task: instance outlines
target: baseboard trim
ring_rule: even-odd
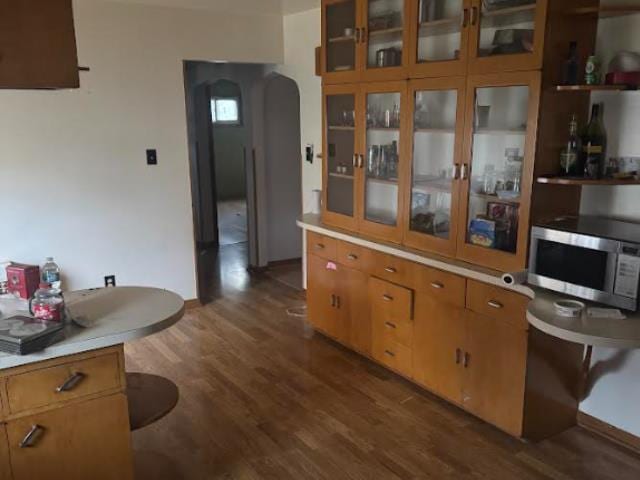
[[[191,299],[185,301],[185,310],[189,310],[201,307],[203,305],[202,304],[199,299]]]
[[[611,425],[603,421],[585,413],[579,411],[577,415],[577,422],[579,426],[596,434],[606,438],[637,453],[640,453],[640,437],[634,435]]]

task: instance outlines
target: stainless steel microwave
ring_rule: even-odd
[[[640,279],[640,225],[595,217],[581,216],[579,217],[566,217],[533,227],[530,250],[528,282],[533,285],[589,300],[632,311],[638,311],[638,303]]]

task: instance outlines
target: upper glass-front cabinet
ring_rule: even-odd
[[[470,12],[470,37],[469,46],[470,52],[469,69],[470,73],[480,73],[515,70],[528,70],[541,68],[542,61],[548,0],[472,0],[472,6]]]
[[[360,48],[360,15],[359,6],[360,0],[323,0],[322,7],[322,19],[323,71],[326,76],[335,82],[345,82],[358,81],[360,67],[358,52]]]
[[[462,164],[461,178],[463,182],[463,214],[467,217],[459,232],[458,247],[458,257],[506,271],[523,266],[526,255],[530,200],[539,100],[540,74],[527,72],[498,74],[469,78],[467,97],[467,122],[465,136],[465,152],[468,160]]]

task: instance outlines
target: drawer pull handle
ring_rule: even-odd
[[[384,301],[391,302],[395,299],[391,296],[386,294],[385,293],[382,297]]]
[[[61,393],[73,390],[86,376],[85,374],[80,372],[76,372],[71,375],[63,384],[56,388],[56,393]]]
[[[488,306],[489,306],[496,309],[501,309],[504,307],[502,303],[499,302],[494,300],[490,300],[489,302],[488,300]]]
[[[443,289],[444,287],[445,286],[441,283],[437,282],[434,282],[430,285],[435,289]]]
[[[341,307],[341,300],[340,296],[336,296],[336,306],[339,310]]]
[[[385,322],[385,325],[390,328],[395,329],[398,327],[394,324],[390,322]]]
[[[385,354],[388,356],[393,357],[395,357],[395,353],[392,352],[388,350],[385,350]]]
[[[19,444],[19,448],[29,448],[35,446],[42,433],[44,432],[44,428],[38,425],[33,425],[30,430]]]
[[[354,254],[349,254],[347,257],[349,260],[354,261],[358,259],[358,256]]]
[[[464,368],[468,368],[468,367],[470,363],[470,355],[467,351],[466,353],[465,351],[463,359],[463,364]]]
[[[455,354],[455,361],[456,365],[459,365],[461,361],[462,352],[460,348],[457,348]]]
[[[397,269],[393,267],[386,267],[384,270],[389,273],[397,273]]]
[[[331,296],[331,307],[336,307],[336,296],[337,295],[333,294]]]
[[[317,243],[315,246],[315,247],[317,250],[321,250],[325,248],[325,245],[321,243]]]

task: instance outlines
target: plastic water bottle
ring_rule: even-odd
[[[46,262],[43,266],[41,270],[41,276],[42,282],[50,284],[52,289],[61,290],[61,281],[60,270],[58,266],[54,261],[53,257],[47,257]]]

